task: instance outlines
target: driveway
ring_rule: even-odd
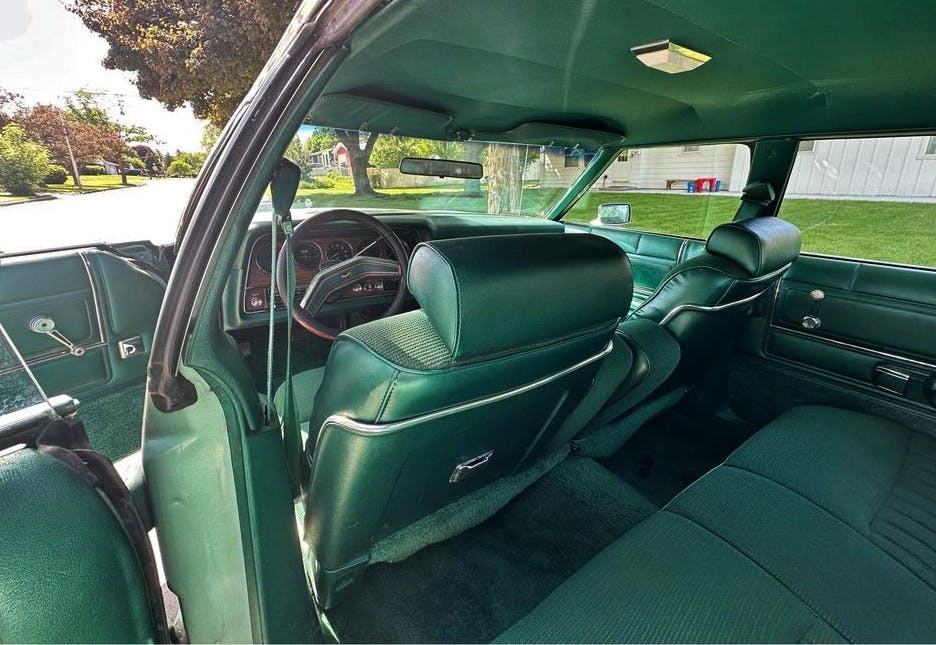
[[[149,181],[144,185],[81,195],[71,195],[52,200],[13,205],[0,208],[0,251],[7,253],[99,242],[118,242],[147,240],[158,243],[168,243],[174,240],[177,223],[195,184],[195,179],[162,179]]]

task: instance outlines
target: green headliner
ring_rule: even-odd
[[[923,131],[936,127],[935,12],[930,1],[913,0],[889,4],[859,0],[847,4],[798,0],[746,2],[715,0],[702,4],[688,0],[556,0],[549,2],[513,0],[395,0],[368,20],[350,39],[351,53],[327,87],[325,95],[352,95],[370,100],[350,110],[346,100],[317,102],[308,119],[315,124],[438,138],[454,138],[457,130],[467,130],[479,139],[534,121],[588,129],[582,140],[595,140],[594,130],[607,132],[612,145],[625,135],[627,145],[866,132]],[[694,71],[674,76],[642,66],[629,51],[632,46],[666,38],[713,56],[711,61]],[[575,141],[565,130],[556,143]],[[410,114],[409,107],[436,114]]]

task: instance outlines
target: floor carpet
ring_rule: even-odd
[[[429,547],[399,563],[375,565],[369,569],[353,595],[327,615],[341,642],[488,642],[542,601],[550,592],[598,552],[655,510],[654,506],[627,484],[592,459],[571,456],[534,484],[488,521],[454,538]]]
[[[742,422],[725,420],[715,416],[707,418],[690,417],[678,411],[673,411],[649,423],[638,431],[619,452],[601,463],[657,505],[663,506],[690,484],[723,461],[734,450],[753,434],[756,428]]]
[[[93,448],[106,455],[112,460],[116,460],[140,449],[142,437],[142,427],[145,384],[139,383],[91,400],[81,402],[78,409],[78,415],[84,424]]]

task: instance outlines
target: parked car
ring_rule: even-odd
[[[304,3],[202,170],[172,246],[137,241],[0,257],[0,413],[4,639],[16,641],[615,642],[936,641],[936,259],[934,255],[936,15],[929,3],[688,3],[600,0],[595,2],[310,0]],[[300,189],[300,169],[282,155],[301,124],[391,139],[400,153],[394,190],[375,195],[344,184]],[[719,193],[674,194],[665,183],[680,178],[744,178]],[[618,165],[665,150],[666,164]],[[82,418],[92,445],[116,462],[116,472],[82,440]]]

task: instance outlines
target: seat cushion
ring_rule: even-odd
[[[728,459],[580,570],[533,612],[500,637],[501,641],[810,641],[907,642],[934,641],[936,631],[936,440],[879,418],[833,408],[805,407],[791,410],[763,429]]]

